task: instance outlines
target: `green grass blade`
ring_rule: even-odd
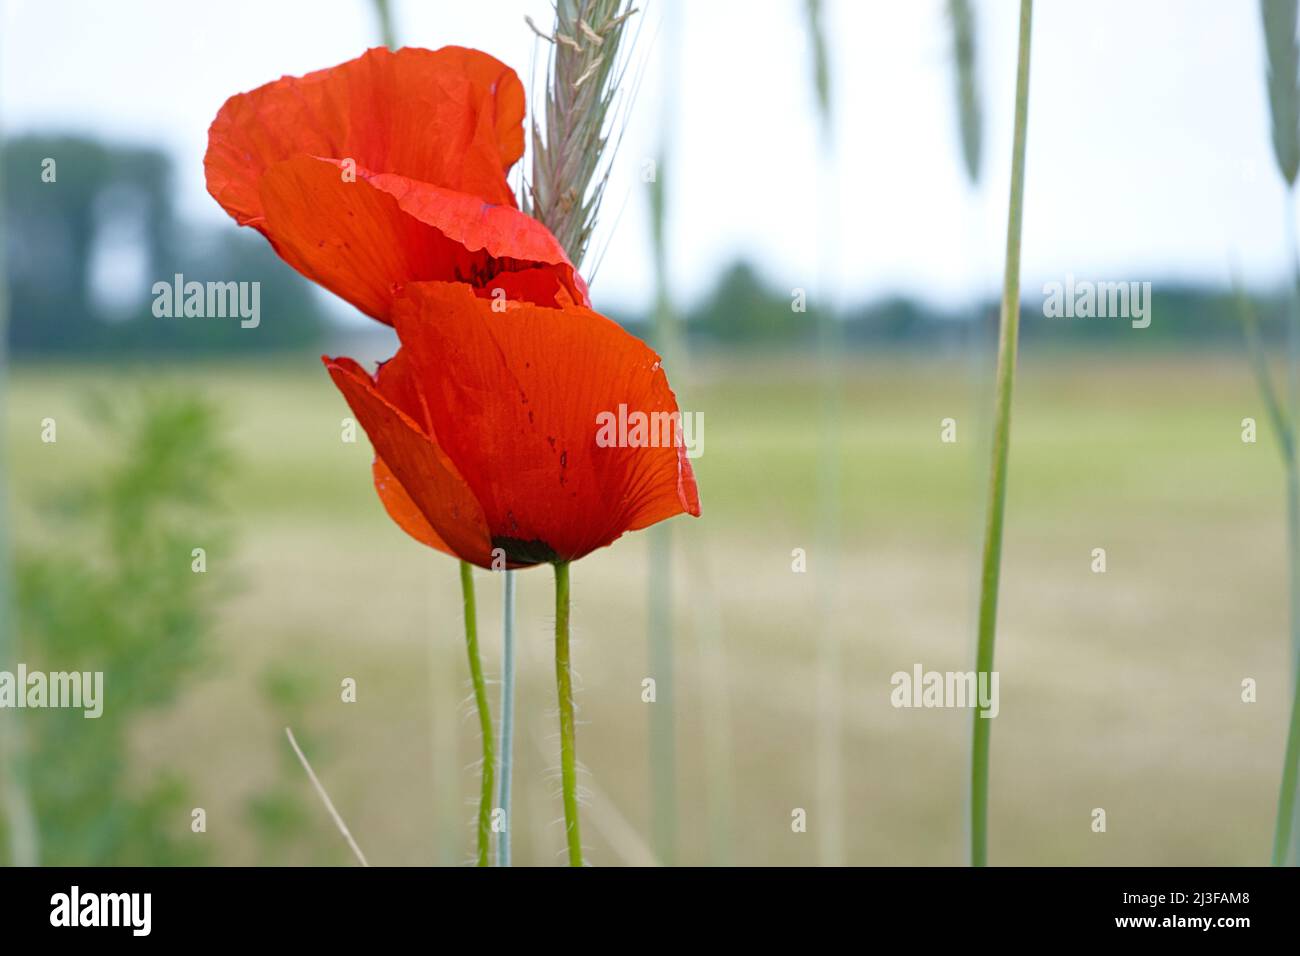
[[[993,665],[1010,439],[1011,412],[1018,347],[1020,300],[1020,271],[1029,81],[1032,0],[1021,0],[1012,167],[998,361],[995,391],[995,417],[985,536],[982,563],[976,673],[992,673]],[[974,866],[987,865],[990,722],[977,708],[974,713],[971,785],[971,861]]]

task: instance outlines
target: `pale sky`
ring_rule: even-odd
[[[1004,237],[1018,4],[1013,0],[976,0],[985,143],[983,183],[976,194],[966,187],[957,138],[948,27],[943,0],[827,0],[835,112],[834,149],[827,154],[817,132],[802,0],[649,0],[638,51],[645,58],[643,78],[615,164],[596,252],[609,246],[592,287],[597,307],[644,309],[652,288],[646,203],[639,175],[669,119],[672,148],[668,173],[672,284],[684,302],[708,290],[720,269],[739,256],[751,257],[775,287],[827,291],[844,303],[896,292],[950,305],[998,287]],[[1035,7],[1024,241],[1024,287],[1028,291],[1067,274],[1109,280],[1226,280],[1231,256],[1253,282],[1280,282],[1284,263],[1283,190],[1271,153],[1257,0],[1039,0]],[[74,131],[162,146],[176,158],[179,209],[189,219],[234,225],[204,190],[202,163],[208,125],[225,98],[278,77],[337,64],[380,42],[368,0],[226,0],[210,3],[163,0],[0,0],[0,127],[6,136],[29,131]],[[516,68],[528,89],[534,55],[545,56],[523,18],[550,23],[548,0],[394,0],[399,39],[407,45],[479,47]]]

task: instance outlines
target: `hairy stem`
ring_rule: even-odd
[[[577,800],[574,705],[571,676],[569,631],[570,591],[569,562],[555,563],[555,659],[561,742],[561,775],[566,838],[570,866],[583,866]]]
[[[485,867],[489,865],[489,850],[491,838],[491,816],[494,785],[493,731],[477,636],[475,593],[471,566],[468,562],[460,561],[460,572],[463,600],[467,652],[476,708],[479,717],[482,755],[480,799],[477,823],[477,841],[476,866]]]
[[[994,427],[981,579],[976,674],[992,673],[993,665],[1010,437],[1011,411],[1018,343],[1020,266],[1028,102],[1032,0],[1021,0],[1012,166],[998,362],[995,389]],[[986,866],[990,732],[990,721],[977,708],[974,713],[971,782],[971,861],[974,866]]]

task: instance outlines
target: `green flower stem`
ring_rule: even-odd
[[[467,651],[476,707],[479,717],[482,748],[481,788],[477,828],[477,848],[476,865],[482,867],[489,866],[489,850],[491,838],[491,806],[494,790],[493,731],[477,637],[475,593],[471,566],[468,562],[460,561],[460,574],[464,607],[464,615]]]
[[[498,806],[505,814],[505,828],[497,837],[497,866],[507,867],[511,866],[511,835],[512,825],[511,808],[512,760],[514,727],[515,667],[515,594],[516,590],[515,571],[507,569],[504,573],[503,612],[503,651],[499,756],[500,766],[498,785]]]
[[[569,629],[570,611],[570,579],[568,562],[555,563],[555,653],[561,741],[561,776],[567,847],[570,866],[579,867],[583,865],[577,802],[575,740],[575,724],[570,663]]]
[[[1020,266],[1028,102],[1032,0],[1021,0],[1012,167],[998,361],[995,390],[994,426],[986,525],[982,563],[976,673],[989,673],[993,670],[996,621],[1005,506],[1012,400],[1018,346]],[[976,709],[974,713],[971,782],[971,861],[974,866],[986,866],[990,732],[990,721]]]

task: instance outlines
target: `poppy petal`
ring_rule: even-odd
[[[503,547],[512,561],[573,560],[612,542],[625,531],[644,527],[679,513],[699,514],[698,491],[685,449],[669,434],[632,448],[626,442],[598,443],[600,416],[640,413],[664,425],[678,408],[659,359],[648,346],[605,317],[575,304],[561,310],[513,301],[501,312],[466,287],[451,283],[421,282],[408,285],[395,304],[393,315],[410,381],[414,384],[438,442],[482,506],[495,545]]]
[[[541,273],[546,279],[551,271],[575,302],[590,305],[586,284],[571,263],[556,237],[538,220],[511,207],[489,204],[470,196],[397,175],[382,173],[367,176],[371,184],[394,197],[403,211],[434,228],[472,253],[482,250],[489,258],[479,275],[465,274],[450,277],[480,285],[503,273]],[[554,295],[546,299],[528,298],[537,304],[555,305]],[[419,277],[435,280],[443,277]]]
[[[411,537],[425,545],[453,556],[454,552],[440,537],[402,485],[381,458],[375,457],[372,467],[373,480],[381,502],[390,518]]]
[[[353,160],[357,166],[400,175],[448,189],[469,193],[494,204],[516,205],[505,175],[523,153],[524,90],[513,70],[480,51],[447,46],[439,50],[375,48],[344,64],[298,77],[286,77],[227,100],[209,129],[209,145],[204,162],[209,192],[242,225],[254,224],[263,217],[258,183],[267,170],[276,163],[300,155]]]
[[[323,362],[374,446],[377,455],[406,491],[410,502],[423,515],[434,535],[453,553],[480,566],[489,566],[491,543],[484,512],[468,486],[438,445],[407,415],[383,397],[374,380],[352,359],[322,357]],[[426,540],[401,499],[391,496],[384,498],[384,488],[379,491],[391,515],[395,506],[402,517],[394,516],[400,525],[419,540]]]
[[[264,218],[256,224],[273,243],[278,254],[295,269],[379,320],[388,322],[395,288],[415,280],[447,280],[489,285],[495,277],[516,273],[539,274],[517,289],[553,305],[560,288],[576,301],[587,302],[587,289],[550,232],[536,220],[512,208],[487,204],[478,198],[391,175],[358,170],[355,181],[345,179],[335,161],[300,156],[273,165],[261,179],[260,192]]]

